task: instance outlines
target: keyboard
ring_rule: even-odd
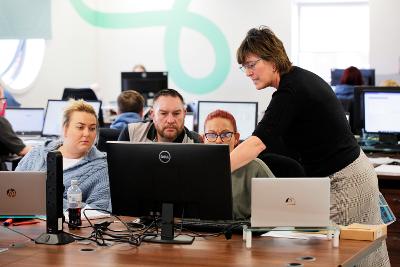
[[[379,144],[367,145],[361,145],[361,149],[365,152],[400,152],[400,145],[382,144],[377,143]]]
[[[244,224],[245,225],[250,225],[250,221],[210,221],[190,220],[183,220],[185,221],[175,223],[175,227],[179,229],[182,226],[183,229],[189,230],[195,232],[219,233],[223,233],[227,231],[231,231],[234,233],[242,234]]]

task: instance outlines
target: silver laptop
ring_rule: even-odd
[[[272,227],[285,226],[308,227],[325,227],[330,225],[330,178],[252,178],[251,208],[251,227]]]
[[[10,217],[17,216],[28,217],[46,215],[46,172],[36,172],[4,171],[0,171],[0,217]]]

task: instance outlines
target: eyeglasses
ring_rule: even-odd
[[[209,142],[216,142],[219,136],[223,142],[229,142],[231,139],[234,133],[232,132],[223,132],[219,134],[215,133],[206,133],[204,134],[206,138]]]
[[[257,63],[261,60],[263,59],[261,58],[258,59],[254,61],[252,61],[246,64],[242,64],[244,65],[240,66],[240,70],[244,72],[246,72],[246,70],[251,69],[249,70],[254,70],[255,67]]]

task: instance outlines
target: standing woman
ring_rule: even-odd
[[[341,105],[330,86],[322,79],[313,73],[292,65],[288,58],[282,42],[269,28],[262,26],[250,30],[237,51],[237,60],[245,74],[252,80],[257,90],[272,87],[278,89],[272,96],[271,101],[262,119],[251,136],[231,152],[231,167],[233,171],[243,166],[255,158],[271,145],[273,141],[280,137],[291,151],[295,152],[299,160],[304,167],[308,177],[316,177],[329,176],[331,180],[331,218],[336,224],[347,225],[353,223],[382,224],[379,207],[379,193],[377,176],[372,165],[360,148],[351,132]],[[362,262],[361,266],[390,266],[385,242],[381,247]]]

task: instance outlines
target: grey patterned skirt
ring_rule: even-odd
[[[374,224],[379,224],[383,223],[381,217],[379,205],[379,192],[377,175],[371,163],[362,150],[358,158],[346,167],[330,176],[331,182],[331,210],[330,212],[331,220],[340,225],[348,225],[353,223]],[[381,246],[358,266],[385,267],[390,266],[390,264],[385,241]]]

